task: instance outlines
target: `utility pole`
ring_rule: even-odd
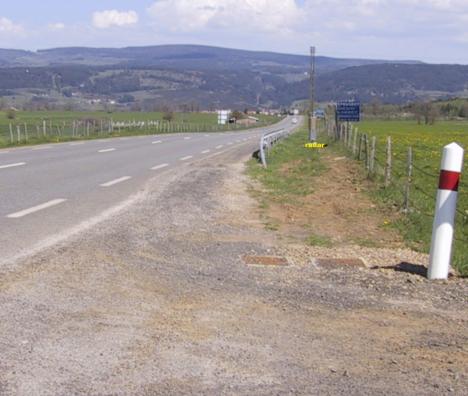
[[[309,117],[308,123],[309,127],[309,141],[316,141],[316,118],[314,114],[315,90],[315,56],[316,50],[314,45],[310,49],[310,53],[311,57],[310,62],[310,94]]]

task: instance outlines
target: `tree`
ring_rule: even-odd
[[[371,102],[371,114],[375,116],[377,116],[380,112],[381,104],[382,106],[380,99],[376,97],[374,97]]]
[[[468,118],[468,103],[464,103],[466,104],[462,104],[458,113],[458,115],[459,117]]]
[[[244,113],[241,112],[236,110],[232,112],[232,117],[236,119],[237,120],[239,120],[245,118],[245,117]]]
[[[16,118],[16,110],[12,108],[11,108],[7,110],[6,115],[7,119],[8,119],[12,120]]]
[[[428,124],[432,125],[434,124],[439,113],[438,108],[431,102],[426,102],[422,103],[417,103],[412,106],[411,109],[417,120],[418,124],[420,124],[423,118],[425,124],[428,125]]]
[[[174,117],[174,113],[171,110],[167,109],[166,109],[163,114],[163,120],[166,121],[170,122],[173,121]]]

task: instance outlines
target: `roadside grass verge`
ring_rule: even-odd
[[[247,165],[247,174],[262,185],[261,190],[255,189],[251,192],[259,203],[266,229],[278,230],[280,225],[265,214],[272,204],[281,204],[292,203],[299,206],[301,198],[314,193],[314,178],[322,174],[326,169],[320,158],[319,150],[306,149],[304,145],[308,140],[308,135],[305,127],[301,127],[299,130],[273,147],[267,158],[268,166],[265,170],[256,159],[250,160]],[[329,245],[330,241],[324,237],[312,234],[308,243],[319,245]]]
[[[325,169],[320,160],[320,155],[318,150],[312,150],[304,148],[304,145],[307,141],[307,132],[305,128],[301,129],[273,147],[267,158],[268,165],[266,169],[261,166],[258,161],[252,159],[248,164],[248,171],[251,176],[262,183],[267,193],[268,201],[272,202],[283,203],[296,196],[305,196],[313,192],[313,178],[321,174]]]

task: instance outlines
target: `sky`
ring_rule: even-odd
[[[468,64],[468,0],[67,0],[3,0],[0,9],[0,47],[33,50],[69,46],[116,47],[169,44],[197,44],[297,54],[307,54],[311,45],[316,46],[318,55],[341,57],[404,60],[420,60],[433,63],[455,63]]]

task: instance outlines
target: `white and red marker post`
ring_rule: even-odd
[[[428,279],[448,279],[451,258],[455,216],[458,193],[458,189],[463,163],[464,149],[456,143],[452,143],[444,147],[442,156],[441,167],[433,227],[428,273],[427,275]]]

